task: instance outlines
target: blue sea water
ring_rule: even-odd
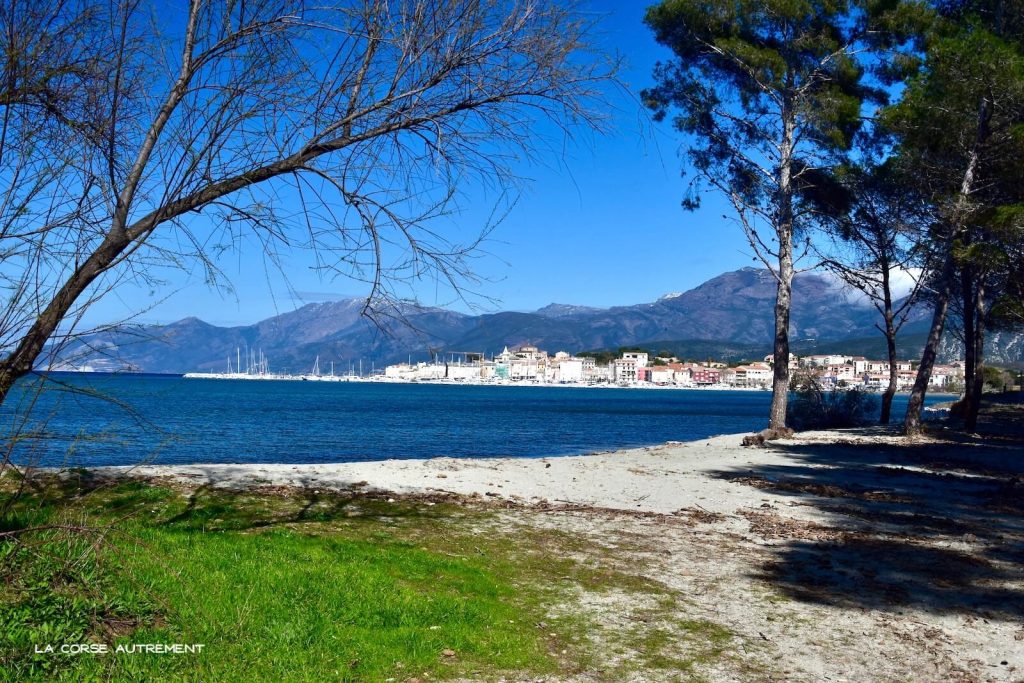
[[[7,435],[36,430],[42,436],[19,443],[14,459],[43,465],[94,466],[103,465],[213,463],[318,463],[436,457],[526,457],[559,456],[756,430],[765,427],[771,393],[760,391],[664,390],[523,386],[477,386],[341,382],[235,381],[140,375],[56,374],[50,377],[66,386],[60,391],[49,381],[47,390],[37,394],[31,382],[23,382],[0,409],[0,424]],[[34,400],[31,425],[23,431],[16,414]],[[901,417],[906,405],[906,396],[896,396],[893,416]],[[930,397],[931,403],[949,397]]]

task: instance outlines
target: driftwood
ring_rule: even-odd
[[[783,428],[767,429],[761,431],[761,432],[744,437],[741,444],[745,447],[757,447],[762,448],[766,446],[768,441],[792,437],[795,433],[791,428],[781,427]]]

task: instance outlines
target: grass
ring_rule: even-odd
[[[578,559],[588,544],[576,536],[553,530],[502,527],[492,512],[425,500],[393,500],[312,490],[242,493],[203,488],[184,490],[137,481],[101,482],[84,477],[69,481],[48,480],[22,496],[2,522],[7,529],[57,524],[94,529],[88,533],[55,529],[0,543],[0,569],[6,578],[0,593],[0,679],[10,680],[407,681],[463,677],[489,681],[511,672],[517,677],[551,674],[568,676],[593,667],[593,654],[585,636],[594,626],[586,615],[552,608],[569,600],[573,590],[657,593],[665,587],[594,558]],[[200,654],[36,654],[38,645],[93,642],[115,645],[137,643],[198,643],[206,646]]]
[[[646,668],[675,672],[681,680],[693,680],[696,676],[696,666],[716,661],[725,651],[726,647],[733,639],[731,632],[714,623],[704,620],[682,620],[673,621],[665,626],[648,630],[637,635],[641,645],[642,658]]]
[[[628,638],[621,640],[618,650],[620,658],[613,670],[610,680],[629,680],[646,679],[692,683],[705,681],[704,673],[707,667],[729,658],[734,646],[741,642],[735,634],[720,625],[708,620],[688,616],[689,606],[674,593],[663,593],[657,596],[654,604],[638,610],[636,616],[639,623],[627,629]]]

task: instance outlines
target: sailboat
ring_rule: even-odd
[[[301,379],[305,381],[317,381],[321,379],[319,363],[319,354],[316,357],[310,374],[301,376]]]

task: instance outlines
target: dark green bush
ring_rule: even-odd
[[[796,389],[787,409],[787,423],[797,431],[843,428],[860,426],[872,422],[879,411],[879,399],[874,395],[859,388],[826,390],[816,381],[812,379],[800,384]]]

